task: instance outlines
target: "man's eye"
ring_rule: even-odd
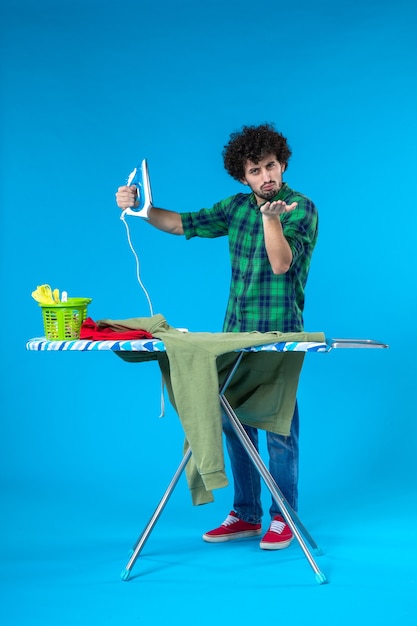
[[[270,162],[267,166],[267,169],[273,169],[276,165],[273,161],[271,164]]]

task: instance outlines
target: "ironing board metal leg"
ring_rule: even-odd
[[[262,478],[265,482],[272,496],[279,507],[286,522],[293,533],[312,568],[315,573],[316,581],[320,584],[326,582],[326,578],[317,565],[296,525],[295,520],[304,534],[309,540],[313,548],[318,548],[318,547],[285,499],[282,493],[261,458],[259,454],[233,410],[230,404],[224,395],[220,394],[220,402],[236,433]]]
[[[133,549],[132,554],[125,568],[121,573],[122,580],[128,580],[130,573],[146,542],[158,520],[174,489],[190,458],[192,453],[190,447],[184,455],[181,462],[176,471],[163,496],[145,528],[136,543]]]

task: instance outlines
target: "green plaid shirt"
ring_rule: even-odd
[[[223,329],[224,332],[276,331],[285,332],[297,332],[303,330],[304,293],[312,255],[317,240],[318,228],[318,214],[313,202],[303,195],[294,191],[285,182],[273,200],[282,199],[288,204],[295,202],[299,203],[296,209],[280,216],[284,234],[291,248],[293,258],[291,267],[285,274],[277,275],[273,274],[265,249],[262,216],[253,193],[247,194],[241,193],[216,203],[212,208],[181,214],[185,237],[189,239],[195,236],[210,238],[228,235],[231,266],[231,282],[230,291]]]

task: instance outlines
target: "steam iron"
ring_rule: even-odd
[[[150,209],[152,208],[152,196],[148,168],[146,159],[143,159],[140,168],[135,167],[133,171],[129,175],[127,182],[128,187],[134,185],[137,189],[137,194],[139,202],[139,206],[135,208],[131,207],[124,210],[121,215],[122,220],[126,214],[131,216],[140,217],[144,219],[148,219]]]

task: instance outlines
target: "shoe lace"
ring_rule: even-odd
[[[229,526],[239,521],[240,520],[236,517],[229,514],[226,518],[222,524],[222,526]]]
[[[276,520],[274,520],[271,522],[270,531],[280,534],[282,533],[286,525],[284,522]]]

